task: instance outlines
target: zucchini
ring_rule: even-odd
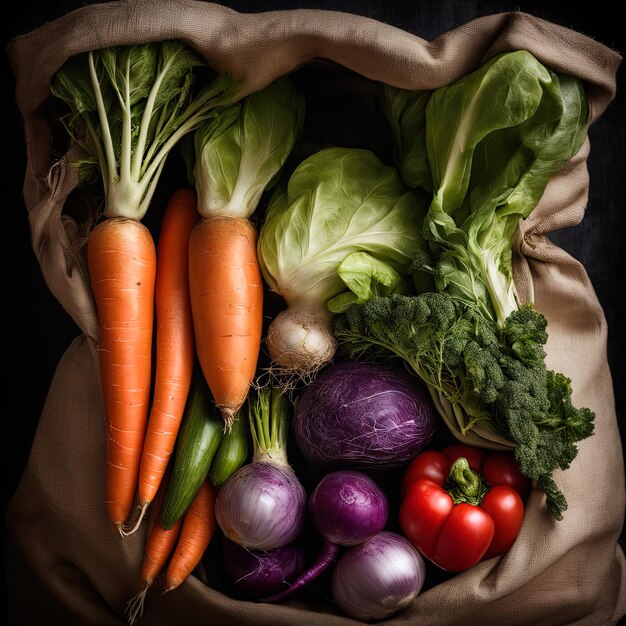
[[[207,385],[202,376],[195,375],[185,409],[175,451],[174,464],[165,495],[161,515],[161,523],[165,529],[170,529],[185,513],[205,479],[223,436],[224,428],[224,421],[219,410],[214,403]]]
[[[247,403],[245,403],[243,408],[236,415],[230,432],[225,434],[220,443],[216,454],[211,464],[209,472],[209,478],[214,485],[221,487],[247,460],[249,449],[249,423],[248,418]]]

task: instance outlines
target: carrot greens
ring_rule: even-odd
[[[103,179],[106,202],[106,217],[123,216],[140,220],[145,215],[168,154],[181,138],[215,113],[217,108],[234,100],[237,85],[228,74],[220,75],[194,94],[195,70],[205,65],[196,53],[180,41],[165,41],[158,43],[106,48],[71,57],[56,75],[52,84],[52,93],[69,105],[71,112],[64,121],[72,136],[82,142],[88,155],[83,165],[87,173],[100,173]]]

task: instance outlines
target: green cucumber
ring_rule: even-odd
[[[191,387],[177,441],[173,467],[165,494],[161,516],[161,523],[165,529],[171,529],[184,514],[190,505],[207,475],[224,433],[224,421],[213,401],[207,385],[202,376],[195,376]]]
[[[221,487],[239,468],[243,466],[247,459],[249,450],[249,422],[248,421],[247,402],[235,417],[230,433],[225,434],[220,443],[216,454],[211,464],[209,472],[209,478],[214,485]]]

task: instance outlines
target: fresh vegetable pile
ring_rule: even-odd
[[[546,366],[547,319],[529,302],[520,302],[512,274],[520,220],[530,216],[551,177],[579,150],[587,132],[587,104],[581,82],[553,72],[524,50],[501,54],[453,84],[432,92],[411,92],[380,84],[380,103],[393,145],[393,158],[363,148],[327,144],[301,155],[307,101],[288,76],[244,97],[241,85],[226,74],[216,76],[183,42],[165,42],[99,50],[70,59],[55,77],[51,92],[70,107],[63,120],[72,140],[82,147],[81,173],[103,196],[104,206],[88,236],[88,267],[99,323],[98,355],[106,426],[106,509],[111,525],[122,539],[148,525],[138,594],[128,604],[129,622],[139,620],[150,588],[161,574],[170,593],[210,555],[225,576],[222,591],[251,601],[276,603],[299,597],[331,598],[336,610],[365,621],[381,620],[407,607],[437,571],[450,576],[508,552],[518,538],[531,485],[544,492],[546,506],[559,521],[568,505],[552,474],[571,465],[579,442],[593,434],[593,412],[572,406],[570,379]],[[156,233],[143,224],[170,152],[185,162],[188,180],[171,195]]]

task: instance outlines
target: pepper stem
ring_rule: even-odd
[[[479,506],[489,489],[489,485],[481,474],[471,469],[466,458],[460,456],[451,466],[448,477],[445,484],[445,488],[453,500],[454,504],[466,503]]]

